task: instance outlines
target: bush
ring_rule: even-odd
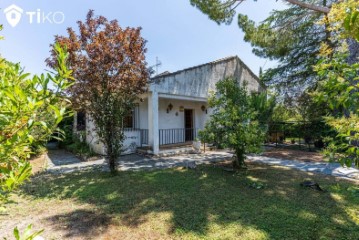
[[[78,138],[74,137],[72,139],[73,142],[71,144],[67,145],[64,146],[65,149],[73,153],[81,159],[81,160],[86,161],[91,157],[98,155],[90,148],[90,146],[84,141],[80,141]]]
[[[259,152],[266,136],[267,129],[266,125],[259,122],[267,122],[272,112],[274,100],[268,100],[266,94],[262,93],[248,93],[245,82],[242,87],[235,79],[228,78],[220,81],[216,84],[217,92],[212,94],[209,99],[209,106],[213,109],[213,113],[205,126],[204,130],[200,131],[199,135],[202,141],[213,142],[219,147],[230,148],[234,149],[236,157],[234,161],[234,166],[239,168],[245,165],[244,161],[246,154]]]

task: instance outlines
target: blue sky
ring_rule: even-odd
[[[56,1],[46,0],[0,0],[0,21],[4,26],[4,30],[0,33],[5,37],[5,41],[0,41],[0,54],[9,60],[15,62],[20,62],[27,72],[41,74],[46,68],[44,61],[49,54],[49,46],[53,41],[55,35],[65,35],[67,26],[77,29],[76,20],[84,20],[89,9],[94,9],[96,15],[102,15],[110,19],[117,19],[121,26],[143,27],[142,35],[148,42],[147,62],[150,66],[155,64],[156,56],[163,63],[158,72],[173,71],[223,58],[228,56],[237,55],[258,75],[259,67],[267,68],[276,64],[257,57],[251,51],[251,46],[243,41],[243,34],[238,27],[235,19],[231,25],[218,25],[198,10],[190,5],[189,0],[140,0],[136,1],[128,0],[71,0]],[[256,2],[249,0],[238,6],[238,12],[245,13],[252,19],[260,21],[266,18],[272,9],[281,9],[286,6],[280,1],[270,0],[260,0]],[[66,18],[62,24],[40,23],[29,24],[29,17],[25,13],[39,10],[46,14],[62,11]],[[15,4],[24,10],[23,16],[17,27],[11,27],[7,22],[3,10],[11,4]],[[61,19],[61,15],[56,15],[57,19]]]

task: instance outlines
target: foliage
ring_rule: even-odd
[[[329,30],[337,35],[339,34],[342,39],[351,38],[355,39],[359,41],[359,17],[358,0],[346,0],[333,4],[333,5],[327,19],[324,19],[329,26]]]
[[[284,101],[289,101],[296,100],[304,90],[315,87],[319,79],[312,66],[316,64],[319,60],[318,55],[321,43],[336,44],[329,41],[330,33],[326,30],[326,26],[317,24],[324,16],[322,11],[314,11],[309,7],[291,2],[287,9],[272,11],[269,17],[257,25],[245,15],[241,14],[238,15],[238,27],[244,31],[244,40],[251,43],[253,49],[253,53],[257,56],[277,61],[278,65],[268,69],[262,74],[261,78],[266,85],[276,89],[284,97]],[[241,1],[221,0],[193,0],[190,2],[217,23],[227,23],[231,21],[235,14],[235,9]],[[334,1],[328,0],[301,0],[300,2],[317,6],[324,6],[329,5]]]
[[[218,23],[218,24],[223,23],[230,24],[236,12],[235,11],[236,6],[235,5],[239,1],[235,0],[190,0],[191,5],[196,7],[199,9],[204,13],[212,20]]]
[[[337,136],[333,138],[325,153],[332,161],[338,161],[350,167],[353,163],[359,168],[359,88],[358,81],[359,63],[350,64],[347,60],[348,53],[345,53],[345,46],[340,53],[340,51],[333,53],[333,58],[323,58],[322,62],[317,67],[318,74],[324,77],[321,84],[320,91],[317,95],[319,101],[328,102],[335,114],[326,118],[326,123],[337,131]]]
[[[44,74],[37,76],[30,77],[22,71],[19,64],[14,64],[3,59],[0,59],[0,204],[6,203],[9,199],[9,195],[29,178],[31,174],[31,165],[27,160],[32,152],[35,145],[37,150],[39,150],[40,143],[46,141],[56,129],[57,124],[67,115],[66,108],[69,104],[64,97],[60,95],[60,91],[65,89],[72,85],[70,73],[66,66],[67,53],[59,45],[55,45],[54,50],[58,64],[57,70],[57,75]],[[20,235],[18,228],[14,228],[14,237],[18,240],[34,240],[42,231],[31,233],[32,224],[26,228],[24,233]],[[54,91],[48,89],[51,85],[58,88]]]
[[[276,97],[274,96],[270,96],[265,92],[260,93],[252,92],[250,98],[250,102],[251,108],[255,110],[256,117],[254,118],[262,124],[267,124],[272,118],[273,113],[276,105]],[[246,85],[243,87],[246,88]]]
[[[272,122],[278,122],[291,121],[296,120],[297,116],[297,115],[294,109],[288,107],[282,103],[279,103],[274,107],[273,112],[271,119]]]
[[[329,40],[324,26],[316,24],[323,16],[319,13],[314,13],[307,9],[296,6],[291,6],[288,9],[273,11],[270,16],[257,26],[254,21],[249,20],[247,16],[239,14],[238,19],[238,24],[245,34],[244,40],[251,43],[255,55],[272,60],[278,61],[278,66],[268,69],[263,73],[262,78],[267,86],[272,86],[290,98],[295,97],[305,89],[314,86],[318,80],[318,78],[312,67],[318,60],[317,54],[319,53],[320,43]]]
[[[41,135],[36,136],[37,139],[45,140],[49,138],[59,122],[67,115],[66,108],[69,103],[60,95],[60,91],[65,89],[72,85],[71,77],[71,73],[66,66],[67,53],[56,44],[54,50],[58,64],[56,70],[58,74],[54,76],[50,74],[30,77],[22,71],[19,64],[14,64],[2,59],[0,63],[0,193],[3,199],[7,198],[8,194],[29,177],[31,173],[31,169],[30,164],[26,161],[31,152],[31,145],[35,140],[33,129],[41,129]],[[58,88],[54,91],[49,89],[50,84]],[[43,121],[44,115],[47,115],[48,121]]]
[[[208,15],[210,19],[218,23],[218,24],[223,23],[230,24],[235,14],[235,10],[241,3],[246,0],[190,0],[191,4],[201,10],[204,14]],[[311,10],[317,12],[323,13],[327,14],[330,10],[326,5],[322,6],[315,1],[301,0],[283,0],[293,5],[298,6],[302,8]],[[325,4],[326,0],[324,0]],[[253,0],[256,1],[258,0]]]
[[[359,168],[359,76],[358,78],[359,66],[358,58],[353,63],[349,57],[349,49],[347,43],[347,38],[351,38],[359,40],[358,31],[359,31],[358,8],[357,1],[347,0],[333,5],[332,10],[323,24],[327,24],[333,33],[331,37],[341,43],[340,47],[336,48],[323,44],[321,51],[321,62],[316,66],[316,70],[323,80],[322,81],[317,96],[319,101],[327,102],[334,112],[332,116],[326,118],[326,123],[337,131],[337,136],[332,139],[325,153],[332,161],[339,161],[342,165],[351,166],[354,164]]]
[[[43,230],[35,232],[32,232],[32,225],[30,225],[24,230],[25,231],[21,234],[17,227],[14,230],[14,234],[15,240],[36,240],[36,239],[43,231]],[[5,240],[7,240],[6,237]]]
[[[310,89],[309,91],[304,91],[297,99],[297,105],[295,108],[297,111],[300,118],[300,120],[313,122],[314,121],[323,121],[325,116],[326,116],[332,113],[329,107],[327,102],[320,102],[316,101],[314,91]]]
[[[55,41],[68,48],[69,54],[69,65],[77,82],[68,91],[72,98],[74,105],[78,110],[85,109],[89,116],[90,120],[94,121],[95,130],[101,142],[104,144],[110,168],[112,172],[116,171],[116,160],[120,156],[122,149],[122,143],[124,139],[123,124],[124,117],[129,114],[139,94],[144,93],[149,74],[146,68],[145,55],[146,50],[145,45],[146,41],[141,36],[141,28],[129,28],[122,29],[116,20],[109,21],[103,16],[95,17],[94,13],[91,9],[88,14],[85,22],[78,21],[79,31],[79,35],[71,28],[68,29],[68,37],[62,36],[56,36]],[[52,53],[52,57],[47,60],[48,65],[52,67],[57,66]]]
[[[61,140],[60,142],[59,140],[59,148],[64,147],[73,143],[74,143],[74,128],[73,130],[74,119],[73,117],[69,117],[64,119],[59,123],[58,127],[60,130],[63,136]],[[55,138],[54,140],[56,140]]]
[[[216,83],[217,92],[209,98],[209,106],[213,108],[213,112],[203,131],[200,132],[200,139],[207,142],[211,141],[226,147],[235,149],[236,158],[234,163],[236,167],[242,167],[244,164],[245,154],[260,151],[263,142],[265,138],[266,128],[261,122],[267,120],[271,111],[273,100],[267,101],[266,93],[258,94],[248,94],[246,84],[242,87],[233,79],[225,79]]]
[[[81,159],[85,161],[89,158],[95,156],[96,156],[96,154],[90,147],[88,143],[85,142],[87,141],[79,141],[81,140],[74,136],[72,138],[72,143],[69,144],[64,146],[66,150],[68,150],[73,153]]]

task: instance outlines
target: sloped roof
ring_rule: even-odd
[[[151,80],[155,81],[156,79],[161,78],[167,78],[165,77],[176,75],[181,73],[185,71],[193,70],[199,68],[209,65],[214,65],[228,61],[234,60],[235,59],[239,61],[243,67],[245,67],[247,70],[252,76],[254,78],[261,84],[262,84],[259,79],[259,78],[237,55],[233,56],[230,56],[213,61],[206,63],[190,67],[173,72],[172,73],[167,71],[164,72],[151,78]]]

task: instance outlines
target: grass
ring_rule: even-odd
[[[194,170],[175,169],[141,172],[120,172],[116,177],[110,177],[107,173],[89,172],[58,176],[39,175],[13,198],[17,202],[8,206],[9,215],[0,216],[0,233],[10,234],[12,228],[20,223],[21,228],[32,222],[37,229],[45,228],[45,239],[359,239],[359,197],[354,190],[358,185],[322,175],[314,175],[286,168],[253,165],[249,165],[250,169],[236,174],[226,172],[215,166],[201,166]],[[328,192],[321,192],[300,187],[299,183],[307,178],[318,182]]]

